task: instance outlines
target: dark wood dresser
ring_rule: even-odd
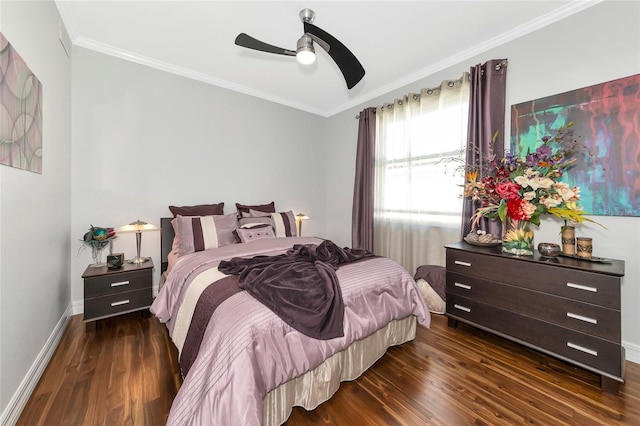
[[[621,343],[621,278],[624,274],[624,260],[611,260],[607,264],[564,257],[544,259],[536,251],[534,256],[515,256],[501,253],[501,247],[478,247],[462,242],[446,246],[446,313],[450,326],[456,327],[459,320],[561,359],[600,375],[602,389],[617,394],[619,384],[624,382],[625,353]]]
[[[96,321],[102,319],[136,311],[145,310],[151,306],[153,300],[152,293],[152,282],[153,262],[150,260],[141,264],[125,263],[120,269],[110,270],[105,266],[97,267],[88,266],[82,276],[84,283],[84,319],[87,331],[96,331]]]

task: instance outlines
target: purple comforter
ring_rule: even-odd
[[[246,292],[242,291],[231,295],[214,310],[203,334],[199,351],[173,403],[168,421],[169,425],[225,425],[229,424],[260,425],[262,420],[262,400],[267,393],[281,384],[317,366],[329,357],[386,325],[389,321],[415,315],[421,324],[428,326],[430,321],[428,311],[410,274],[395,262],[385,258],[372,258],[365,261],[345,264],[336,271],[344,303],[344,336],[326,340],[318,340],[305,335],[285,323],[274,313]],[[165,324],[180,353],[185,349],[185,341],[200,294],[213,283],[228,276],[216,268],[221,261],[236,257],[283,254],[295,244],[320,244],[323,240],[306,237],[257,240],[251,243],[234,245],[184,256],[177,262],[150,310]]]

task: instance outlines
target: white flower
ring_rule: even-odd
[[[557,196],[545,197],[540,200],[543,205],[548,209],[559,206],[561,203],[562,205],[562,199],[556,195]]]
[[[523,194],[523,198],[528,201],[530,201],[536,198],[536,192],[534,191],[528,191]]]
[[[577,187],[569,188],[568,184],[564,182],[559,182],[555,184],[555,188],[556,192],[560,195],[565,202],[578,199],[579,197],[579,188]]]
[[[530,187],[534,191],[541,188],[548,189],[552,187],[554,182],[551,178],[545,177],[536,176],[531,178],[528,177],[525,171],[525,175],[514,178],[514,181],[523,188]]]

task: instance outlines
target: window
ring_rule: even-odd
[[[376,129],[374,201],[374,253],[398,260],[408,271],[415,271],[418,266],[424,264],[444,264],[444,245],[459,240],[462,211],[462,186],[464,182],[463,167],[469,107],[469,80],[466,72],[460,80],[444,82],[439,88],[422,91],[420,95],[409,95],[391,105],[378,108],[376,116]]]
[[[386,127],[385,134],[378,136],[388,140],[385,144],[384,162],[380,167],[384,177],[381,183],[383,195],[378,205],[379,215],[388,220],[428,222],[459,226],[462,206],[460,198],[464,177],[459,167],[464,160],[461,156],[464,152],[463,142],[466,136],[468,101],[459,106],[444,108],[407,118],[407,122],[395,122]]]

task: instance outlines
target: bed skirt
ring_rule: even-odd
[[[263,425],[274,426],[280,425],[286,421],[290,415],[294,406],[300,406],[308,410],[312,410],[322,403],[331,398],[338,389],[342,381],[349,381],[357,378],[383,356],[389,347],[407,342],[414,339],[416,334],[416,316],[410,316],[400,320],[393,320],[386,326],[367,337],[355,342],[344,350],[335,354],[314,369],[281,385],[267,394],[263,400]]]

